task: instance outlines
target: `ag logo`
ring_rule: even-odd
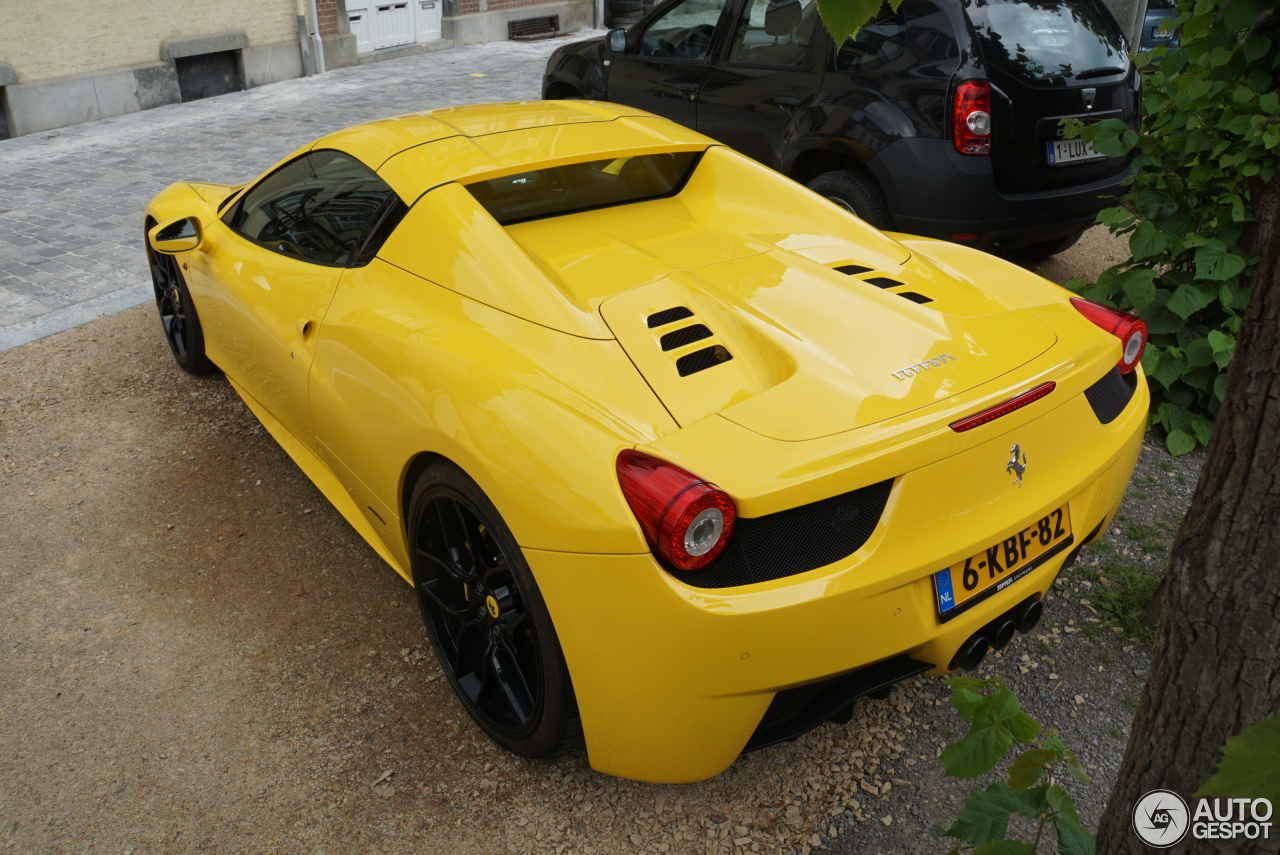
[[[1156,848],[1168,848],[1180,842],[1186,835],[1189,828],[1189,812],[1186,802],[1176,793],[1162,788],[1148,792],[1140,798],[1134,808],[1132,819],[1135,832],[1144,843]]]

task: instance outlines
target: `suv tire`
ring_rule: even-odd
[[[808,183],[808,188],[852,213],[877,229],[890,229],[892,225],[887,204],[875,182],[850,169],[823,173]]]

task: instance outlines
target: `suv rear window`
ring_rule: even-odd
[[[502,225],[665,197],[679,192],[695,167],[702,152],[676,152],[650,155],[626,156],[555,167],[466,184],[466,188],[487,211]]]
[[[1127,71],[1127,62],[1121,32],[1110,11],[1098,0],[962,0],[987,62],[1029,84],[1063,85]]]

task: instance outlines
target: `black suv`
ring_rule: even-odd
[[[1063,140],[1059,119],[1070,116],[1092,121],[1115,116],[1137,127],[1140,77],[1132,65],[1121,29],[1101,0],[905,0],[896,13],[887,8],[838,50],[821,25],[814,0],[667,0],[630,28],[561,47],[550,57],[543,83],[545,99],[596,98],[638,107],[669,118],[723,142],[806,185],[878,227],[952,240],[988,249],[997,246],[1027,257],[1048,255],[1070,246],[1118,191],[1132,159],[1102,157],[1078,140]]]

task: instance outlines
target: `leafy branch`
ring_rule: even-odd
[[[967,734],[944,749],[940,757],[947,776],[972,780],[993,771],[1014,745],[1022,748],[1008,769],[1006,780],[972,792],[946,835],[964,841],[948,855],[970,852],[974,855],[1034,855],[1047,826],[1055,829],[1060,855],[1094,855],[1094,839],[1084,828],[1070,794],[1056,781],[1059,768],[1083,784],[1091,781],[1076,755],[1065,747],[1056,729],[1044,730],[1039,722],[1021,710],[1019,698],[997,677],[982,679],[960,676],[945,681],[952,687],[951,703],[969,727]],[[1009,822],[1015,815],[1037,821],[1035,839],[1030,843],[1007,838]]]

